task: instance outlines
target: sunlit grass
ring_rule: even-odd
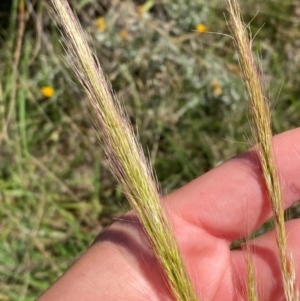
[[[19,25],[18,12],[18,1],[13,1],[10,25],[6,38],[1,40],[0,63],[1,86],[0,93],[1,138],[0,183],[1,192],[0,233],[0,300],[32,300],[52,283],[92,241],[96,234],[105,225],[128,208],[116,184],[107,171],[107,162],[103,159],[83,93],[71,80],[57,55],[63,51],[57,42],[59,35],[47,13],[48,5],[46,1],[38,1],[27,21],[21,50],[20,65],[15,77],[11,73]],[[233,54],[231,41],[225,36],[195,33],[197,24],[204,24],[211,32],[229,33],[223,14],[225,10],[225,2],[215,1],[199,3],[175,0],[152,5],[141,15],[138,4],[128,1],[121,2],[116,6],[105,1],[72,1],[101,61],[103,67],[119,97],[123,101],[131,120],[138,129],[138,134],[145,149],[153,163],[164,193],[169,192],[247,148],[248,127],[245,102],[241,84],[237,58]],[[251,21],[259,8],[259,15],[250,23],[253,34],[264,24],[253,44],[254,50],[260,53],[265,75],[274,89],[269,89],[270,99],[276,100],[282,86],[280,95],[273,112],[275,133],[298,125],[299,115],[299,47],[296,43],[299,35],[296,11],[298,5],[293,1],[265,3],[253,0],[243,3],[245,23]],[[41,92],[41,87],[52,86],[56,92],[50,97],[45,97]],[[99,31],[96,21],[100,16],[106,18],[106,31]],[[120,32],[126,29],[129,38],[124,39]],[[12,108],[12,116],[8,118],[9,108]],[[12,97],[14,86],[18,94]],[[32,8],[25,6],[25,13]],[[35,49],[40,49],[34,58]]]
[[[247,30],[247,26],[243,23],[239,4],[237,0],[227,0],[230,17],[229,22],[237,52],[238,52],[242,79],[248,96],[248,102],[250,121],[250,125],[254,142],[257,146],[259,159],[263,175],[270,204],[272,208],[274,228],[278,250],[284,291],[287,301],[299,300],[299,295],[297,289],[295,271],[293,259],[290,252],[287,247],[287,234],[285,228],[285,220],[280,180],[275,161],[272,144],[272,129],[270,103],[267,92],[263,76],[261,75],[253,56],[251,42],[252,38]],[[251,292],[249,300],[253,301],[257,300],[253,276],[252,265],[248,263],[249,283]]]

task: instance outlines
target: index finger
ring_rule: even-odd
[[[270,218],[272,214],[259,162],[254,149],[252,149],[243,154],[233,158],[167,196],[165,199],[172,212],[189,222],[194,224],[204,229],[214,236],[233,241],[249,234]],[[283,205],[286,209],[300,198],[300,127],[283,133],[274,137],[273,141],[274,153],[282,189]]]

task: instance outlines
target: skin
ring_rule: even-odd
[[[246,270],[245,263],[245,251],[238,249],[230,250],[230,244],[258,228],[272,216],[255,151],[251,150],[226,162],[167,196],[163,200],[190,275],[199,295],[199,300],[241,300],[245,293]],[[147,238],[133,213],[130,212],[110,226],[98,236],[94,243],[78,261],[49,289],[37,300],[41,301],[56,300],[72,301],[103,300],[109,301],[118,300],[143,301],[173,300],[167,288],[163,274],[152,252]],[[263,235],[251,242],[253,246],[252,257],[255,272],[256,284],[260,300],[284,300],[280,268],[273,230]],[[273,139],[274,151],[282,186],[283,204],[286,209],[300,199],[300,128],[280,134]],[[286,223],[289,250],[292,254],[297,277],[300,275],[300,220],[296,219]],[[299,288],[300,281],[296,281]]]

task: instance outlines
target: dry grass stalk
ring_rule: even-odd
[[[71,67],[86,92],[97,117],[96,123],[103,136],[102,143],[111,166],[112,171],[119,181],[132,207],[137,214],[149,238],[155,253],[165,272],[172,293],[177,301],[197,301],[197,295],[186,270],[175,239],[161,202],[151,169],[146,160],[135,138],[127,118],[123,112],[107,82],[97,59],[91,51],[86,40],[82,29],[77,19],[72,12],[66,0],[52,0],[56,14],[56,18],[61,25],[63,34],[63,43],[68,53],[72,57],[70,61]]]
[[[255,279],[255,275],[252,257],[251,249],[251,245],[246,241],[243,247],[245,254],[246,260],[247,274],[246,293],[247,297],[247,301],[258,301],[257,290]],[[246,239],[249,241],[250,237]]]
[[[230,14],[230,25],[231,29],[239,56],[239,61],[244,83],[249,99],[249,109],[252,123],[251,126],[255,142],[258,146],[258,153],[265,182],[274,217],[274,221],[275,233],[278,247],[284,288],[286,300],[290,301],[294,300],[298,300],[298,294],[295,282],[295,274],[292,257],[287,248],[287,244],[286,231],[284,221],[284,209],[282,203],[281,188],[278,174],[276,168],[272,146],[271,114],[269,104],[264,87],[254,60],[251,49],[251,42],[247,34],[246,28],[242,21],[240,9],[237,0],[226,0]]]

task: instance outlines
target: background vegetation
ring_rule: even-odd
[[[0,300],[32,300],[48,287],[88,246],[100,230],[129,208],[107,168],[90,116],[87,100],[60,58],[63,51],[59,41],[60,34],[48,14],[50,3],[40,0],[14,0],[0,5],[0,177]],[[117,94],[124,104],[145,150],[154,166],[164,195],[249,147],[246,100],[232,43],[224,14],[226,14],[225,1],[219,0],[204,1],[170,0],[145,1],[97,0],[72,0],[72,4],[89,36],[101,63]],[[249,0],[243,4],[244,19],[255,36],[253,46],[261,63],[273,107],[274,132],[279,132],[298,126],[300,104],[300,3],[294,0],[271,0],[267,1]],[[296,206],[290,215],[295,217],[298,210]]]

